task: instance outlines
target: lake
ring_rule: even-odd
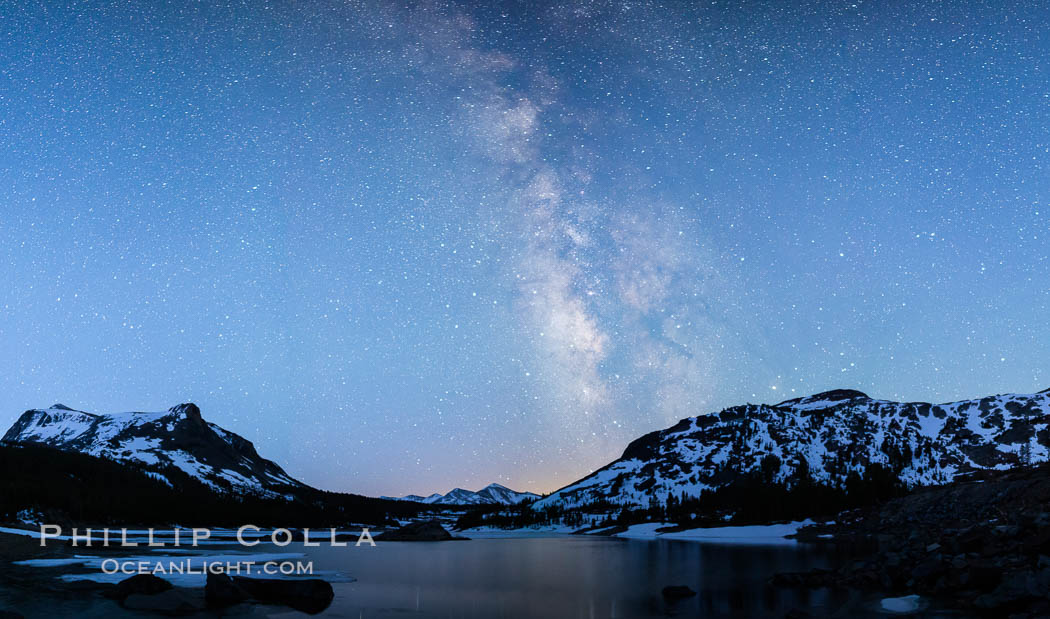
[[[533,539],[479,539],[466,542],[422,543],[380,543],[376,548],[322,548],[311,553],[318,569],[344,569],[359,580],[337,585],[336,600],[329,612],[334,617],[389,617],[402,616],[517,619],[559,617],[585,619],[600,617],[759,617],[780,616],[795,607],[809,608],[842,603],[844,599],[831,600],[828,595],[769,588],[765,583],[774,572],[834,566],[836,553],[826,547],[725,545],[676,541],[627,540],[575,536]],[[700,593],[696,597],[674,602],[664,602],[661,593],[663,586],[684,583]]]
[[[405,617],[460,619],[592,618],[721,617],[782,617],[796,607],[822,617],[836,612],[849,617],[878,616],[879,595],[775,588],[765,584],[771,575],[780,571],[800,571],[818,567],[832,568],[850,560],[848,553],[830,546],[721,544],[662,540],[629,540],[597,537],[561,536],[428,543],[378,542],[377,547],[305,548],[296,543],[282,550],[267,546],[262,552],[305,553],[317,571],[352,576],[356,582],[334,582],[335,602],[320,617],[376,618]],[[40,600],[24,587],[27,578],[54,577],[55,570],[5,565],[7,590],[0,590],[0,607],[11,606],[29,616],[56,616],[60,613],[88,617],[112,617],[119,609],[112,602],[70,594],[60,599]],[[699,595],[679,601],[665,601],[660,592],[666,585],[688,585]],[[271,606],[237,608],[233,615],[296,616],[300,614]],[[10,584],[22,580],[24,586],[11,590]]]

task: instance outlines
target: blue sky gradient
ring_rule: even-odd
[[[0,9],[0,182],[0,426],[7,427],[23,410],[59,402],[88,411],[158,410],[194,400],[207,418],[254,441],[261,452],[316,487],[374,494],[428,493],[498,481],[519,490],[550,491],[617,457],[629,440],[682,418],[749,401],[774,402],[831,388],[856,388],[880,398],[937,401],[1050,388],[1050,137],[1049,10],[1037,3],[720,3],[420,4],[352,2],[168,5],[101,3],[65,7],[25,2]]]

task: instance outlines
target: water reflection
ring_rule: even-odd
[[[596,617],[758,617],[781,616],[793,609],[836,609],[852,601],[846,593],[796,591],[768,587],[766,581],[776,571],[797,571],[818,567],[833,567],[845,558],[839,550],[801,546],[742,546],[673,541],[646,541],[566,537],[539,539],[488,539],[430,544],[416,543],[381,543],[376,548],[314,549],[310,554],[319,569],[337,569],[355,576],[358,582],[336,585],[336,604],[328,611],[332,616],[365,617],[403,616],[406,612],[425,617],[521,619],[539,617],[591,618]],[[663,600],[661,589],[668,585],[688,585],[700,595],[673,602]]]

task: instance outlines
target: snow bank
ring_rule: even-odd
[[[654,539],[662,536],[655,531],[658,529],[675,525],[668,523],[643,523],[629,526],[627,530],[613,536],[634,539]]]
[[[634,539],[666,539],[731,544],[777,545],[781,544],[788,545],[797,543],[794,539],[787,539],[786,536],[796,534],[801,527],[814,524],[812,520],[806,520],[780,524],[699,528],[673,532],[656,532],[660,528],[674,526],[666,523],[649,523],[633,525],[626,531],[615,536]]]

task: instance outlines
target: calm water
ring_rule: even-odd
[[[357,578],[357,582],[333,584],[336,595],[333,605],[319,616],[362,619],[395,617],[465,619],[710,617],[781,617],[794,608],[809,610],[815,616],[884,616],[877,612],[878,596],[772,588],[765,583],[774,572],[837,566],[850,559],[837,550],[821,546],[750,546],[671,541],[645,541],[576,537],[516,539],[477,539],[465,542],[417,543],[380,542],[376,548],[305,548],[317,571],[337,571]],[[131,614],[119,610],[113,603],[81,595],[45,601],[10,588],[0,591],[0,606],[13,606],[29,616],[64,616],[105,617]],[[695,597],[676,602],[663,601],[661,588],[684,583],[700,593]],[[300,616],[297,612],[262,606],[237,609],[233,615],[272,616]],[[53,579],[54,572],[34,568],[19,568],[19,572],[35,569]],[[303,552],[301,545],[292,545],[287,552]]]
[[[782,616],[794,607],[820,610],[821,615],[847,605],[859,611],[864,601],[848,599],[848,594],[809,593],[768,587],[765,583],[774,572],[833,566],[846,559],[829,549],[800,546],[749,546],[667,541],[643,541],[600,538],[562,537],[539,539],[480,539],[467,542],[421,543],[382,543],[374,548],[324,548],[311,552],[317,569],[340,569],[358,578],[357,582],[336,585],[336,602],[323,616],[348,617],[523,618],[761,617]],[[669,584],[687,584],[700,595],[674,603],[664,602],[660,589]]]

